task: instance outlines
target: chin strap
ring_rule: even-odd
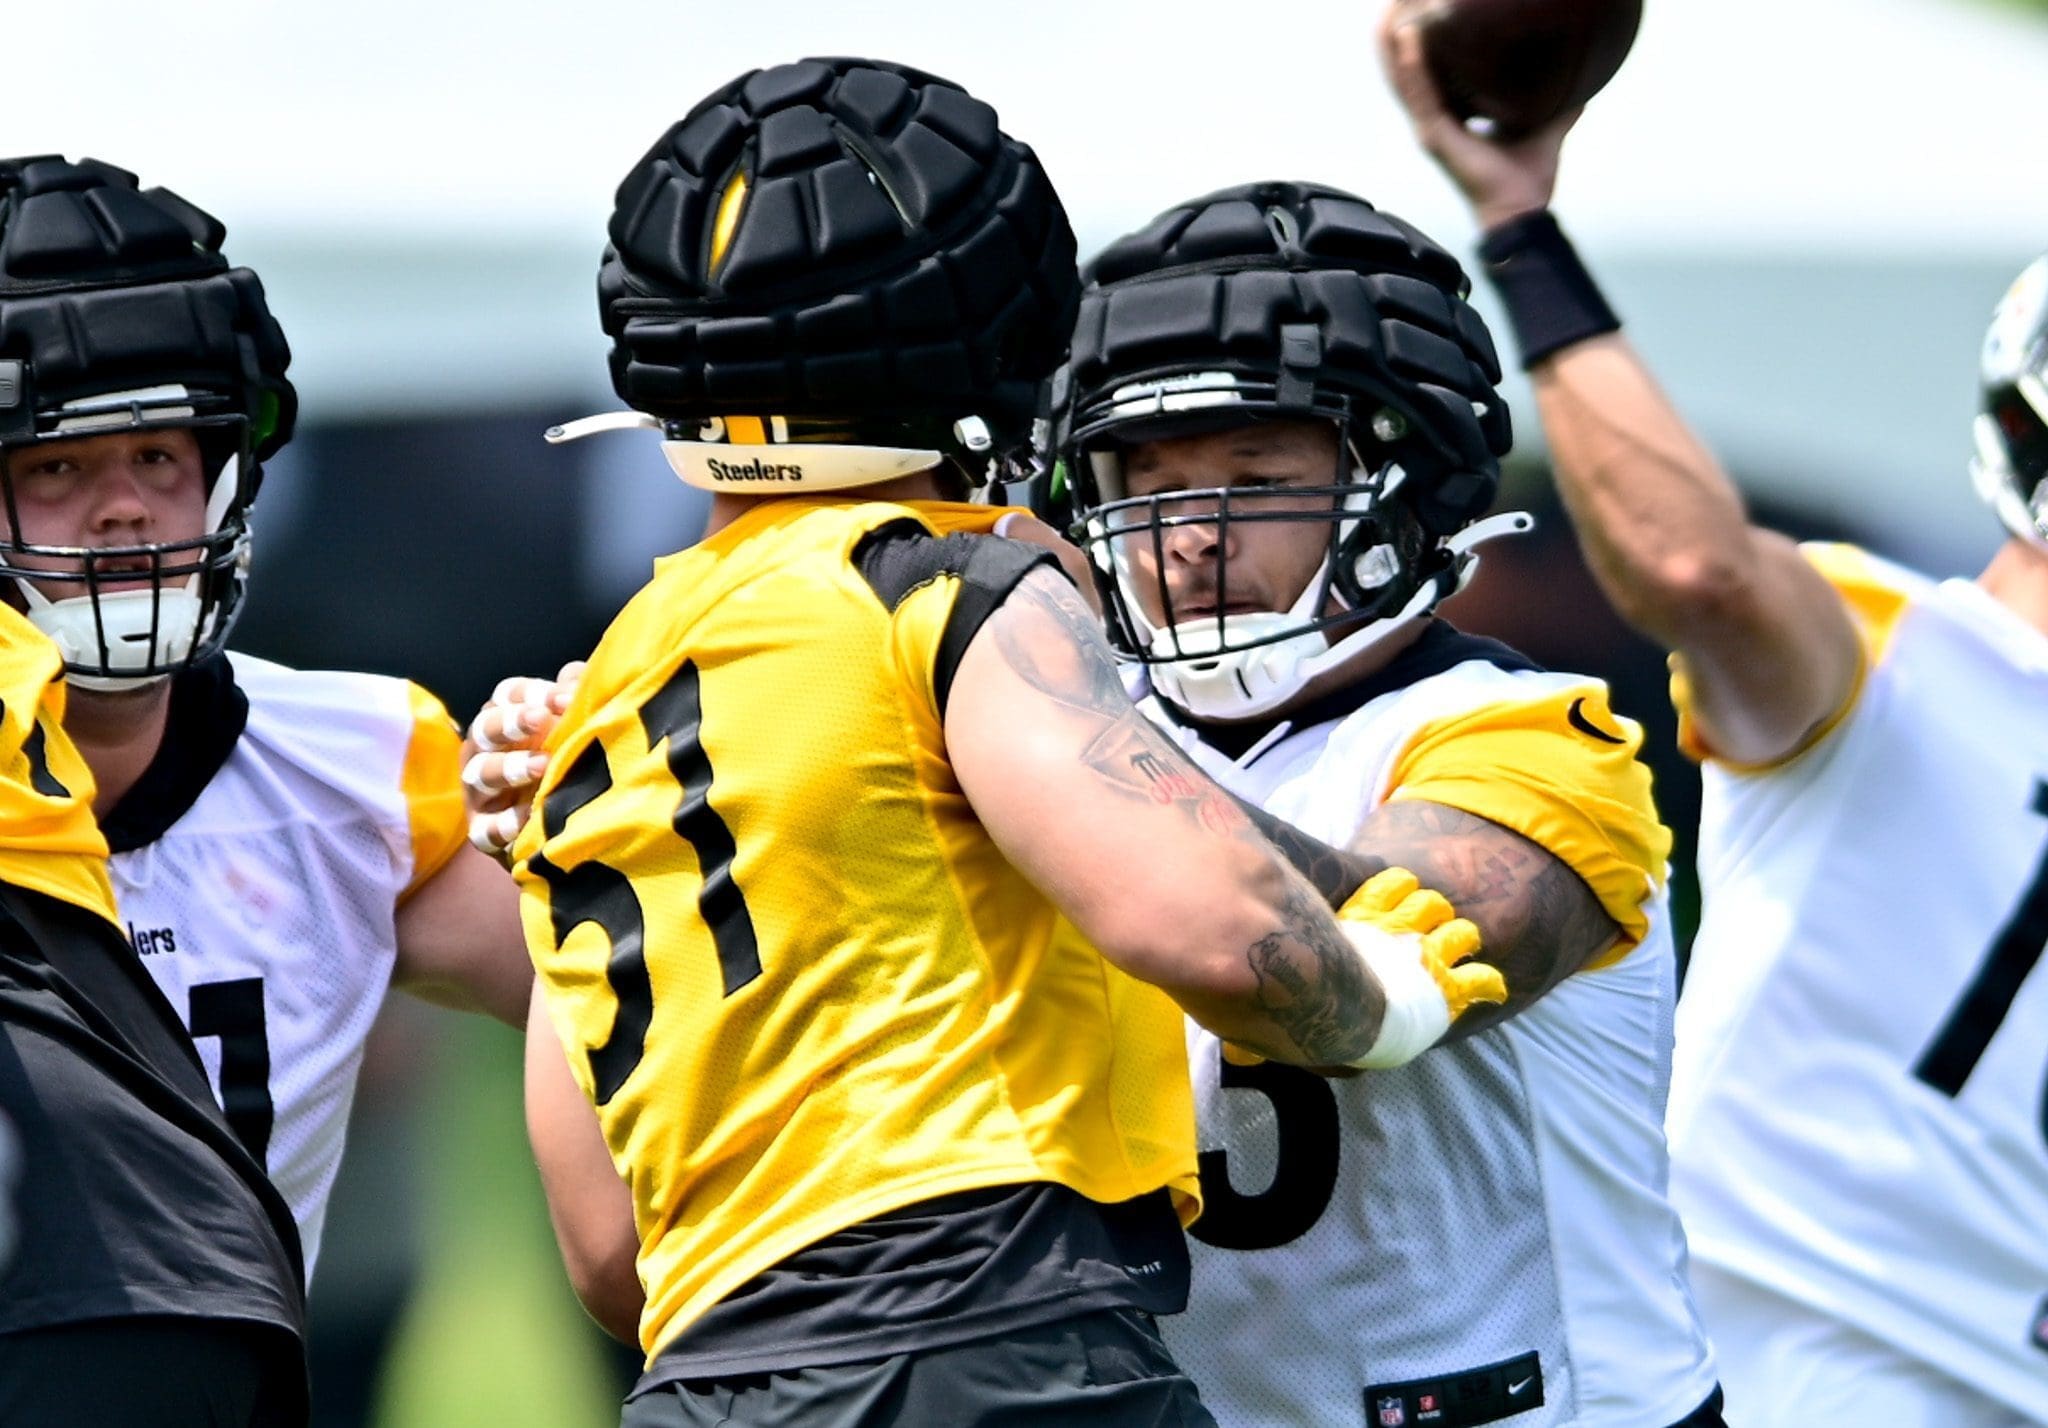
[[[1476,546],[1496,538],[1526,534],[1535,529],[1536,521],[1529,513],[1520,511],[1498,513],[1473,523],[1445,538],[1442,546],[1467,567],[1460,576],[1457,588],[1462,589],[1476,572],[1478,560]]]

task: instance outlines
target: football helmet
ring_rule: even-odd
[[[1309,184],[1270,182],[1233,187],[1175,207],[1105,250],[1090,267],[1069,360],[1052,384],[1053,441],[1076,508],[1075,537],[1087,551],[1118,652],[1148,665],[1155,690],[1198,717],[1242,720],[1276,709],[1319,674],[1428,612],[1471,577],[1478,541],[1530,523],[1520,512],[1473,525],[1496,496],[1499,458],[1511,445],[1510,413],[1494,388],[1501,374],[1492,339],[1468,302],[1469,282],[1455,259],[1416,229],[1349,193]],[[1124,455],[1134,444],[1279,418],[1325,420],[1336,428],[1338,460],[1327,486],[1316,490],[1233,488],[1131,497],[1123,477]],[[1323,564],[1287,610],[1230,613],[1226,533],[1233,522],[1310,521],[1328,528]],[[1215,527],[1218,537],[1215,612],[1179,619],[1162,572],[1152,586],[1163,622],[1146,617],[1136,557],[1149,545],[1155,573],[1164,571],[1166,533],[1191,523]]]
[[[261,480],[261,464],[290,438],[297,398],[285,375],[290,353],[253,272],[230,267],[219,249],[226,232],[217,220],[166,189],[139,190],[135,175],[99,161],[40,156],[0,160],[0,456],[42,442],[156,427],[187,428],[200,443],[207,484],[204,534],[192,540],[98,549],[32,543],[22,538],[15,485],[0,465],[6,530],[0,533],[0,576],[12,578],[29,619],[58,643],[71,682],[98,690],[146,684],[223,647],[247,582],[248,510]],[[40,585],[78,593],[48,596]]]
[[[1973,425],[1974,451],[1971,468],[1974,487],[2013,535],[2048,549],[2048,255],[2027,266],[1997,306],[1983,345],[1980,364],[1981,406]]]
[[[949,464],[975,487],[1005,473],[1004,461],[1028,452],[1036,394],[1062,353],[1079,296],[1074,239],[1062,206],[1030,149],[1001,132],[993,109],[950,82],[900,65],[857,59],[811,59],[745,74],[706,98],[657,142],[620,184],[597,286],[615,390],[632,409],[550,429],[550,441],[636,425],[660,430],[671,466],[688,484],[711,491],[787,494],[861,486]]]

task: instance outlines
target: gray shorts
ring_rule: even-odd
[[[1191,1382],[1172,1360],[1150,1315],[1119,1308],[1048,1322],[990,1338],[855,1363],[664,1385],[626,1403],[620,1428],[929,1428],[1033,1428],[1216,1428]]]

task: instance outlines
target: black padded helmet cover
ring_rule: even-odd
[[[1154,689],[1200,716],[1242,718],[1278,708],[1317,673],[1429,609],[1471,574],[1470,544],[1491,530],[1459,535],[1492,504],[1511,430],[1494,346],[1468,299],[1469,285],[1457,261],[1416,229],[1339,189],[1271,181],[1233,187],[1175,207],[1106,249],[1090,267],[1068,362],[1050,386],[1052,432],[1114,642],[1125,655],[1152,664]],[[1328,487],[1163,493],[1134,499],[1123,486],[1121,452],[1136,442],[1244,425],[1263,419],[1323,419],[1336,425],[1340,447]],[[1240,523],[1285,520],[1326,526],[1328,545],[1321,571],[1285,611],[1223,615],[1231,586],[1226,533]],[[1216,528],[1214,614],[1182,615],[1168,588],[1164,541],[1180,527]],[[1298,498],[1319,493],[1328,504],[1304,509]]]
[[[922,434],[973,414],[1006,443],[1028,436],[1037,390],[1062,355],[1078,296],[1074,238],[1058,198],[1030,149],[1001,132],[993,109],[950,82],[903,66],[861,59],[811,59],[745,74],[704,100],[657,142],[621,183],[597,286],[615,390],[627,404],[680,428],[732,413],[799,419],[840,439],[906,429]]]
[[[0,448],[154,426],[189,427],[201,445],[208,484],[208,528],[199,539],[103,549],[32,544],[23,538],[14,482],[0,474],[8,527],[0,533],[0,576],[14,577],[34,621],[58,641],[74,681],[111,689],[159,676],[222,647],[244,592],[248,509],[260,480],[260,461],[284,446],[294,427],[298,401],[286,374],[290,352],[255,273],[230,266],[220,250],[226,231],[217,220],[167,189],[140,189],[134,174],[97,160],[37,156],[0,160]],[[144,591],[135,590],[137,557],[147,562]]]
[[[1146,429],[1116,419],[1118,389],[1175,374],[1228,373],[1241,380],[1244,416],[1325,415],[1347,422],[1355,439],[1369,437],[1371,417],[1383,407],[1400,414],[1405,432],[1392,446],[1407,473],[1406,497],[1431,535],[1447,535],[1488,508],[1498,488],[1498,463],[1513,441],[1509,411],[1494,389],[1502,374],[1492,339],[1469,300],[1470,283],[1456,259],[1414,227],[1339,189],[1303,183],[1267,182],[1236,186],[1175,207],[1106,249],[1090,266],[1068,362],[1053,387],[1054,440],[1073,480],[1086,478],[1076,457],[1087,445],[1140,438]]]
[[[288,441],[296,415],[296,393],[285,376],[290,351],[253,272],[230,267],[219,249],[226,231],[218,221],[166,189],[139,190],[134,174],[97,161],[46,156],[0,160],[0,363],[13,358],[27,364],[15,402],[0,390],[0,443],[47,431],[51,416],[66,400],[178,382],[211,399],[203,414],[234,413],[247,419],[253,458],[265,459]]]

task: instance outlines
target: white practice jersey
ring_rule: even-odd
[[[116,900],[131,941],[191,1034],[234,1130],[258,1153],[298,1220],[309,1277],[317,1257],[327,1200],[340,1160],[363,1046],[393,974],[396,905],[411,886],[443,865],[465,837],[457,774],[459,735],[437,700],[406,681],[363,674],[298,671],[238,654],[179,675],[164,752],[106,820]]]
[[[1611,715],[1597,680],[1540,671],[1504,647],[1437,626],[1335,717],[1301,725],[1233,761],[1169,719],[1155,699],[1144,705],[1222,784],[1319,839],[1341,847],[1390,795],[1450,803],[1532,835],[1579,870],[1630,936],[1629,948],[1572,977],[1515,1018],[1393,1069],[1336,1081],[1278,1063],[1238,1064],[1211,1034],[1189,1024],[1206,1210],[1192,1229],[1194,1273],[1188,1312],[1161,1322],[1169,1344],[1224,1428],[1506,1424],[1654,1428],[1679,1421],[1712,1395],[1715,1371],[1687,1289],[1685,1237],[1666,1197],[1665,1109],[1676,967],[1658,877],[1670,843],[1650,810],[1647,773],[1633,760],[1641,730]],[[1600,783],[1634,779],[1608,809]],[[1583,777],[1565,770],[1601,759],[1609,768]]]
[[[1739,771],[1708,762],[1699,857],[1705,913],[1681,1010],[1671,1118],[1675,1191],[1700,1260],[1831,1314],[2048,1424],[2048,971],[2038,967],[2048,935],[2048,640],[1969,581],[1936,584],[1844,546],[1810,548],[1809,557],[1844,595],[1866,644],[1867,672],[1845,716],[1808,750],[1770,769]]]

